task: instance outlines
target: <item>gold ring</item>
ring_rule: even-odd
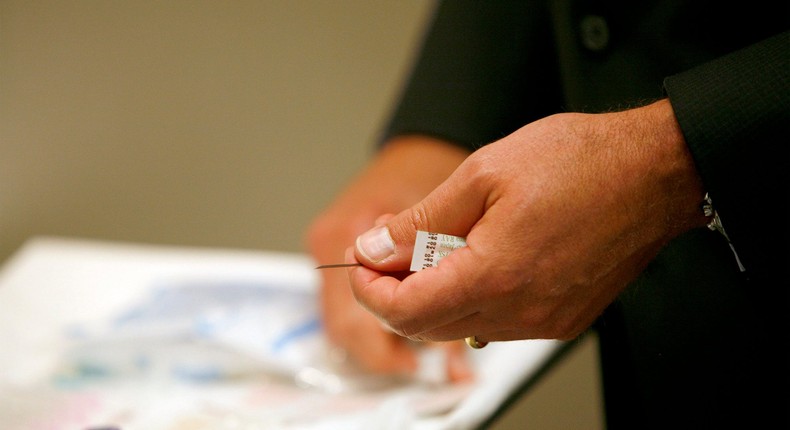
[[[474,349],[480,349],[484,347],[489,343],[487,342],[481,342],[476,339],[476,336],[472,336],[464,338],[467,344],[467,345]]]

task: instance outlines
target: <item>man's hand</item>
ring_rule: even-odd
[[[409,136],[388,143],[377,155],[369,165],[311,225],[307,234],[307,244],[310,252],[318,264],[342,263],[345,251],[361,233],[372,227],[382,214],[398,212],[418,202],[449,176],[466,157],[468,152],[450,144],[425,137]],[[388,374],[410,374],[416,370],[417,362],[415,352],[407,340],[383,328],[373,316],[358,305],[351,293],[347,271],[343,269],[321,270],[321,302],[323,323],[330,341],[335,345],[346,350],[349,356],[367,370]],[[469,377],[470,369],[463,356],[464,350],[453,343],[448,345],[448,376],[452,381]]]
[[[611,301],[638,275],[668,241],[683,232],[706,223],[700,207],[704,193],[696,170],[667,99],[638,109],[606,114],[557,114],[525,126],[514,133],[473,153],[449,178],[423,200],[359,237],[354,252],[347,259],[365,264],[349,270],[356,299],[396,333],[413,339],[440,341],[476,336],[480,342],[536,338],[572,339],[585,330]],[[453,252],[436,266],[403,277],[391,274],[408,269],[417,229],[466,237],[467,246]]]

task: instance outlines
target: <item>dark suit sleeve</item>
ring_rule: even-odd
[[[773,271],[772,279],[779,279],[778,269],[787,263],[786,228],[783,221],[788,193],[788,166],[786,150],[790,141],[788,131],[790,120],[790,33],[785,32],[709,63],[667,78],[664,85],[704,184],[721,216],[723,224],[746,268],[754,276],[767,276]]]
[[[382,142],[396,135],[413,134],[430,135],[468,148],[472,150],[505,136],[527,123],[557,111],[561,99],[551,24],[544,1],[512,1],[482,2],[453,0],[439,4],[396,108],[383,133]]]

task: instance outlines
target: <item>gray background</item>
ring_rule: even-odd
[[[58,1],[0,0],[0,262],[6,259],[30,236],[47,235],[152,243],[304,252],[303,232],[308,223],[363,166],[407,72],[434,1],[193,1]],[[586,339],[495,425],[499,429],[603,429],[595,338]]]

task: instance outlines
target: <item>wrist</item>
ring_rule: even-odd
[[[644,135],[642,149],[642,159],[652,188],[653,198],[664,207],[659,212],[662,216],[662,220],[655,220],[664,224],[666,239],[671,239],[693,228],[705,226],[708,221],[702,209],[705,197],[705,191],[694,161],[668,99],[664,99],[644,107],[637,109],[638,121],[642,124],[641,131]]]

